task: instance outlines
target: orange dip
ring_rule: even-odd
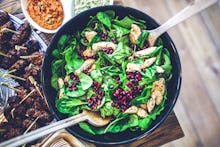
[[[51,30],[58,28],[62,23],[64,14],[62,5],[60,1],[61,0],[28,0],[27,5],[27,10],[31,18],[39,25],[44,28]]]

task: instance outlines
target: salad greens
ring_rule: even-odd
[[[132,131],[141,130],[146,130],[152,122],[164,110],[166,98],[166,84],[172,77],[172,66],[169,51],[163,47],[163,43],[160,38],[156,44],[158,46],[154,48],[149,47],[147,40],[149,32],[143,31],[146,27],[146,22],[143,20],[138,20],[131,16],[127,16],[121,19],[116,16],[114,11],[106,11],[104,12],[98,12],[95,16],[91,16],[90,20],[83,30],[81,30],[71,35],[65,34],[60,37],[56,47],[52,53],[54,57],[52,64],[52,71],[51,84],[53,88],[57,90],[57,94],[56,107],[59,112],[71,116],[81,113],[83,109],[97,112],[102,118],[111,117],[112,121],[107,125],[103,127],[95,127],[86,122],[79,123],[80,127],[87,132],[93,134],[117,133],[122,132],[128,129]],[[59,86],[58,79],[62,79],[64,84]],[[59,96],[59,91],[65,92],[62,96]],[[138,33],[137,26],[142,32]],[[137,39],[132,42],[132,37]]]

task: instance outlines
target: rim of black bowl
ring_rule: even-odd
[[[163,123],[167,118],[169,114],[170,114],[174,107],[180,92],[182,77],[181,64],[179,56],[176,48],[175,45],[170,37],[167,33],[165,33],[161,36],[165,36],[168,41],[169,39],[169,43],[172,47],[173,52],[174,51],[175,56],[174,60],[176,61],[177,65],[177,69],[178,73],[177,78],[177,83],[175,86],[176,92],[173,98],[172,104],[163,116],[156,125],[149,129],[146,129],[144,133],[136,137],[126,140],[120,141],[116,141],[104,142],[91,139],[89,139],[78,134],[69,128],[65,129],[70,132],[72,134],[80,139],[96,144],[103,145],[116,145],[128,143],[138,140],[143,138],[151,133]],[[58,120],[62,120],[61,119],[55,112],[53,107],[51,103],[48,99],[50,94],[46,91],[47,88],[45,84],[45,69],[47,69],[48,64],[47,66],[46,60],[48,57],[52,49],[51,47],[53,42],[60,36],[66,26],[70,25],[74,20],[76,20],[86,13],[94,11],[96,12],[101,11],[111,10],[118,9],[125,9],[129,11],[135,11],[140,14],[145,15],[145,17],[159,27],[159,23],[158,23],[151,17],[145,13],[133,8],[121,6],[114,5],[112,6],[103,6],[92,8],[80,13],[79,14],[75,16],[62,26],[58,31],[53,37],[49,44],[44,57],[42,65],[41,77],[43,89],[43,93],[45,94],[50,111],[54,117]]]

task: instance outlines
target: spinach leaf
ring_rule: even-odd
[[[117,63],[111,58],[112,57],[106,54],[107,53],[99,52],[101,54],[99,55],[103,57],[102,58],[106,60],[112,64],[113,64],[113,65]]]
[[[62,50],[57,48],[58,49],[54,49],[52,52],[52,54],[54,57],[60,59],[58,58],[62,58],[62,54],[61,56]]]
[[[145,43],[147,40],[149,33],[150,32],[145,31],[144,32],[143,31],[137,40],[136,43],[140,48],[143,48],[145,44]]]
[[[87,104],[89,102],[84,102],[77,98],[73,98],[63,97],[64,98],[57,99],[56,102],[56,107],[59,111],[60,112],[65,114],[70,113],[71,109],[74,107],[81,105]]]
[[[109,132],[114,133],[122,132],[129,128],[131,129],[132,128],[138,126],[139,121],[138,120],[138,116],[134,114],[130,114],[132,115],[125,115],[116,119],[116,121],[114,121],[110,124],[109,125],[106,129],[105,132]]]
[[[133,99],[132,99],[131,103],[132,105],[136,105],[140,106],[138,105],[143,104],[147,103],[147,102],[151,95],[152,84],[149,85],[145,87],[144,88],[140,96],[136,97]]]
[[[74,48],[70,47],[66,50],[65,50],[64,54],[66,63],[65,68],[67,72],[67,74],[69,74],[73,72],[77,69],[81,67],[84,62],[84,61],[83,59],[79,59],[77,58],[78,56],[76,52],[75,53]]]
[[[85,131],[89,133],[94,135],[99,134],[104,134],[104,131],[105,127],[95,127],[85,122],[81,122],[80,124],[79,122],[79,127]]]
[[[59,60],[54,60],[52,63],[52,68],[51,66],[52,71],[51,84],[52,87],[57,90],[59,89],[58,85],[58,81],[57,83],[59,77],[63,77],[65,75],[65,71],[62,69],[64,69],[65,61],[61,59],[57,59]]]
[[[120,132],[120,127],[122,126],[118,125],[121,123],[118,123],[122,120],[124,120],[130,116],[128,114],[124,114],[120,113],[116,118],[116,119],[109,124],[105,129],[104,133],[108,132],[115,133]]]
[[[93,83],[93,81],[91,77],[86,74],[82,73],[81,72],[78,76],[82,87],[82,90],[85,90],[89,88],[89,86],[90,88]]]
[[[147,129],[151,123],[151,121],[150,117],[145,117],[147,118],[139,119],[138,123],[138,127],[140,127],[142,131]]]
[[[59,76],[58,78],[57,74],[53,74],[51,78],[51,85],[54,89],[59,90],[58,80]]]
[[[126,58],[132,54],[129,52],[130,48],[122,42],[119,42],[119,43],[116,50],[115,50],[111,56],[114,58],[117,63],[121,64],[125,59]]]
[[[106,74],[106,75],[111,76],[111,77],[119,74],[121,70],[119,69],[121,68],[111,65],[113,66],[107,66],[100,69]]]
[[[70,35],[62,35],[58,41],[57,47],[60,49],[64,49],[65,48],[67,44],[70,39]]]
[[[92,70],[90,74],[93,80],[94,79],[95,81],[99,81],[97,82],[102,83],[103,77],[103,76],[100,70],[96,69],[97,70]]]
[[[130,33],[130,30],[117,25],[112,25],[112,27],[116,29],[116,36],[120,38],[122,36]]]
[[[115,17],[115,11],[111,10],[106,10],[108,11],[104,11],[106,12],[104,13],[108,15],[110,19],[114,19]]]
[[[139,26],[143,29],[146,29],[145,22],[146,21],[140,20],[142,21],[138,21],[131,17],[132,16],[129,17],[128,16],[124,17],[124,18],[120,20],[116,20],[114,21],[115,23],[116,24],[122,27],[129,29],[131,29],[131,25],[134,24],[141,25]]]
[[[85,93],[85,91],[80,88],[77,89],[79,90],[73,91],[67,91],[66,94],[68,97],[79,97],[84,95]]]
[[[52,68],[51,66],[52,70],[52,74],[56,74],[59,78],[60,77],[64,76],[65,72],[63,69],[64,69],[65,61],[61,59],[57,59],[59,60],[54,60],[52,63]]]
[[[92,46],[93,43],[96,43],[101,41],[101,39],[99,35],[95,35],[89,43],[89,44],[87,45]]]
[[[154,65],[145,69],[147,71],[145,73],[141,72],[141,74],[145,77],[149,79],[153,79],[156,74],[156,66]]]
[[[162,67],[164,69],[166,74],[167,74],[171,73],[172,67],[170,59],[168,55],[164,54],[163,55],[164,63],[165,64],[161,65],[161,69]]]
[[[109,17],[106,13],[102,12],[98,12],[96,15],[98,20],[107,27],[108,27],[109,31],[111,28],[111,21]]]
[[[100,114],[103,118],[111,116],[117,116],[120,112],[121,111],[117,108],[112,106],[112,102],[109,102],[105,103],[105,105],[101,108],[100,109]]]

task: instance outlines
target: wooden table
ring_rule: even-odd
[[[184,134],[174,112],[172,112],[168,117],[166,121],[158,128],[152,133],[149,135],[143,138],[142,139],[129,144],[123,145],[120,146],[124,146],[149,146],[159,146],[174,140],[184,137]],[[20,1],[18,0],[0,0],[0,10],[6,11],[23,20],[25,19],[21,9]],[[37,31],[37,32],[45,41],[47,45],[50,41],[50,40],[54,34],[47,34]],[[120,1],[115,1],[115,4],[119,5],[123,5],[124,4]]]

